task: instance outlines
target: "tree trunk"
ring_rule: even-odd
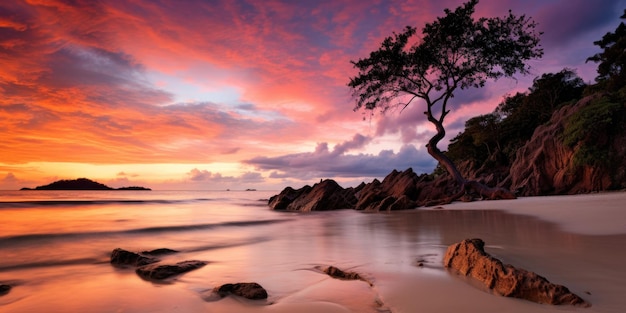
[[[471,191],[478,193],[482,199],[487,199],[491,200],[500,199],[514,199],[516,198],[515,194],[508,190],[503,188],[491,188],[477,181],[469,181],[464,178],[456,166],[436,145],[445,137],[445,130],[441,122],[434,118],[429,112],[425,112],[430,122],[435,125],[437,132],[429,141],[426,146],[429,154],[440,163],[453,178],[457,184],[461,187],[461,190],[456,194],[447,199],[443,199],[442,203],[449,203],[457,199]]]

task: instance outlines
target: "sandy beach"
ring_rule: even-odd
[[[78,246],[66,238],[62,244],[54,242],[54,238],[35,250],[59,248],[65,256],[69,251],[88,250],[96,256],[83,262],[70,259],[49,264],[42,260],[28,264],[0,263],[0,282],[14,286],[10,293],[0,297],[0,312],[72,312],[76,311],[107,312],[559,312],[622,312],[626,306],[626,272],[622,264],[626,254],[623,248],[626,244],[626,192],[588,195],[522,198],[514,200],[460,203],[400,212],[368,214],[352,211],[316,212],[302,215],[268,211],[263,204],[249,205],[238,199],[228,206],[231,213],[250,219],[267,219],[269,223],[200,229],[196,226],[184,231],[129,235],[127,230],[121,238],[114,233],[90,237]],[[590,308],[545,305],[492,295],[482,287],[443,268],[442,258],[447,246],[467,238],[483,238],[487,252],[507,263],[538,273],[554,283],[562,284],[592,304]],[[110,250],[118,246],[134,251],[165,246],[181,250],[181,254],[165,257],[163,263],[191,259],[208,260],[208,265],[164,284],[142,280],[132,270],[116,269],[107,264]],[[233,297],[217,300],[211,296],[211,289],[221,284],[250,281],[260,283],[269,293],[268,300],[254,301]],[[322,273],[315,268],[329,265],[357,272],[372,282],[337,280]],[[215,220],[223,215],[201,217],[196,211],[208,205],[176,204],[178,217],[182,209],[192,219]],[[23,235],[11,254],[4,252],[5,261],[15,259],[41,240],[28,243]],[[102,208],[94,205],[83,218],[93,215],[103,219]],[[106,207],[106,212],[117,225],[121,220],[112,207]],[[3,211],[8,220],[25,209]],[[119,211],[129,212],[126,204]],[[137,215],[138,220],[144,221],[148,218]],[[62,207],[55,214],[65,214]],[[161,219],[170,213],[161,212]],[[142,213],[150,207],[141,207]]]

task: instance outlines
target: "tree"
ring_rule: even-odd
[[[472,15],[479,0],[471,0],[453,11],[444,9],[445,16],[437,18],[434,22],[426,24],[422,31],[423,36],[421,40],[409,46],[409,41],[416,33],[416,28],[408,26],[400,33],[395,33],[383,41],[379,49],[370,53],[370,57],[351,62],[360,73],[351,79],[348,85],[352,90],[357,103],[354,111],[361,109],[372,110],[379,109],[383,112],[392,107],[400,106],[404,109],[416,99],[421,99],[425,103],[427,120],[435,126],[436,134],[431,138],[426,146],[430,155],[438,161],[461,187],[461,191],[453,197],[460,197],[466,190],[471,189],[488,198],[514,198],[513,194],[508,191],[487,187],[475,181],[469,181],[463,178],[456,166],[436,145],[445,137],[444,120],[449,113],[449,102],[454,96],[454,92],[460,89],[477,88],[483,87],[487,80],[513,76],[517,73],[525,74],[529,72],[528,60],[543,56],[543,51],[539,44],[539,33],[535,31],[536,24],[532,19],[525,16],[516,16],[511,13],[503,17],[474,19]]]
[[[609,90],[616,90],[622,87],[626,82],[626,26],[622,21],[613,33],[609,32],[600,40],[593,43],[605,51],[588,58],[586,62],[591,61],[599,63],[597,71],[599,76],[595,80],[601,84],[605,84]],[[623,15],[619,18],[626,19],[626,8]]]

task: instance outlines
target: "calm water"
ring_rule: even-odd
[[[487,310],[561,312],[571,308],[556,308],[492,296],[462,282],[441,267],[441,258],[448,245],[466,238],[479,237],[485,240],[491,252],[509,263],[520,264],[570,288],[590,300],[594,305],[588,312],[621,312],[624,300],[613,301],[625,290],[626,275],[619,261],[626,255],[612,246],[626,243],[626,236],[583,236],[564,232],[554,225],[533,218],[508,214],[498,211],[458,211],[426,209],[388,214],[367,214],[351,211],[343,211],[302,214],[274,212],[267,207],[267,199],[276,192],[254,191],[194,192],[132,191],[5,191],[0,193],[0,283],[14,286],[10,293],[0,297],[0,312],[223,312],[250,308],[250,304],[224,301],[210,302],[202,299],[208,290],[225,283],[256,281],[268,290],[270,297],[266,303],[321,301],[336,303],[355,312],[376,312],[374,297],[384,300],[385,307],[395,312],[430,311],[451,312],[463,307],[467,313]],[[144,281],[131,270],[113,268],[108,262],[110,252],[119,247],[133,252],[162,248],[180,250],[179,254],[165,257],[163,262],[168,263],[194,259],[208,261],[209,265],[164,284]],[[376,288],[365,290],[363,296],[339,296],[342,289],[330,284],[322,293],[329,279],[313,270],[326,264],[356,270],[375,280]],[[449,301],[441,302],[441,293],[451,293],[455,299],[483,299],[473,306]],[[420,295],[403,293],[413,289],[420,290]],[[424,267],[416,266],[418,259],[424,263]]]

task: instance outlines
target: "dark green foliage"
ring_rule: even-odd
[[[469,160],[474,160],[476,167],[480,167],[495,152],[501,153],[504,158],[500,158],[506,165],[514,160],[516,151],[528,141],[537,127],[547,122],[555,111],[564,105],[579,100],[586,85],[581,80],[572,69],[565,69],[557,73],[548,73],[536,78],[527,93],[520,93],[507,97],[492,113],[472,118],[466,122],[464,131],[451,140],[447,154],[454,161]]]
[[[626,26],[622,21],[613,33],[609,32],[599,41],[593,43],[605,51],[588,58],[587,61],[591,61],[599,63],[597,71],[598,73],[596,80],[602,88],[612,91],[620,89],[626,82]],[[624,15],[621,16],[622,19],[626,19],[626,10],[624,10]]]
[[[568,119],[563,134],[563,138],[564,144],[572,148],[578,146],[574,158],[575,165],[580,166],[609,166],[612,162],[610,154],[610,150],[612,138],[616,132],[623,131],[626,110],[624,98],[613,96],[605,96],[592,102],[575,113]]]
[[[482,163],[487,159],[493,150],[499,147],[500,120],[500,116],[491,112],[490,114],[482,115],[469,119],[465,124],[465,131],[453,138],[446,154],[453,160],[457,161],[466,160],[474,161],[476,163]]]
[[[378,50],[371,52],[369,57],[351,62],[359,71],[359,75],[350,79],[348,86],[352,88],[357,102],[355,109],[373,110],[377,108],[385,112],[390,106],[399,105],[406,106],[416,98],[424,99],[427,103],[429,111],[432,105],[442,102],[442,112],[438,120],[442,121],[446,114],[446,104],[457,88],[464,89],[484,86],[487,79],[494,79],[515,74],[528,72],[527,60],[542,56],[543,50],[538,47],[539,38],[535,30],[536,25],[531,19],[524,16],[516,16],[511,13],[503,18],[480,18],[476,20],[472,17],[477,0],[472,0],[453,11],[446,9],[445,16],[440,18],[424,27],[422,41],[409,47],[409,41],[416,33],[416,28],[408,26],[400,33],[396,33],[385,39]],[[402,101],[401,96],[408,96],[408,101]]]

